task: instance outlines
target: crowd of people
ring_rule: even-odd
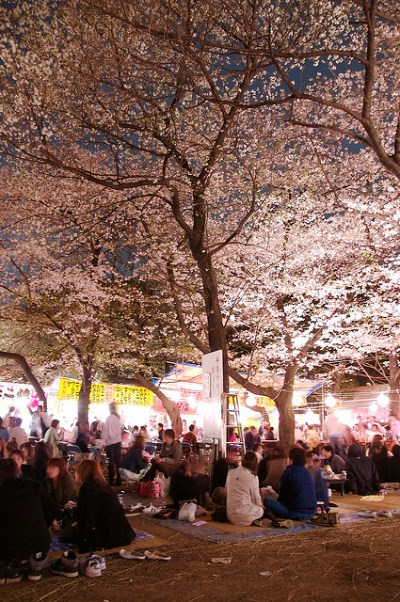
[[[124,430],[115,404],[110,403],[108,416],[103,425],[83,423],[76,430],[76,442],[84,455],[73,476],[69,471],[60,444],[62,437],[58,420],[49,418],[39,405],[33,422],[42,435],[33,446],[29,441],[18,418],[12,418],[12,409],[0,422],[0,515],[5,518],[0,535],[0,574],[3,566],[18,581],[18,562],[28,561],[33,580],[37,576],[49,550],[51,533],[56,533],[59,540],[76,545],[79,552],[93,552],[97,549],[128,545],[135,536],[113,487],[121,484],[121,479],[134,474],[139,481],[148,482],[160,474],[169,480],[169,492],[172,499],[171,511],[177,512],[184,500],[194,500],[199,507],[214,507],[216,520],[226,520],[238,525],[258,524],[266,518],[276,527],[290,526],[292,520],[314,520],[319,502],[327,511],[332,505],[328,493],[328,483],[333,475],[340,475],[348,493],[363,495],[379,492],[382,482],[393,481],[400,482],[400,444],[392,428],[385,428],[374,422],[369,428],[373,434],[367,443],[358,441],[353,434],[347,437],[335,418],[327,417],[325,433],[312,426],[302,430],[302,436],[287,453],[281,448],[270,426],[262,424],[260,428],[250,427],[245,434],[246,451],[242,458],[236,445],[230,445],[226,456],[215,461],[210,476],[196,455],[184,457],[182,442],[195,451],[197,443],[194,423],[179,441],[174,430],[158,423],[156,437],[163,445],[153,457],[146,449],[146,427],[133,429],[130,444],[123,449]],[[69,552],[49,566],[54,573],[69,576],[78,575],[73,552]],[[99,462],[88,455],[99,434],[107,457],[107,470],[103,470]]]

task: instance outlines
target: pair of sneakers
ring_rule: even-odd
[[[0,584],[8,584],[20,582],[23,576],[24,568],[20,560],[11,560],[6,567],[3,562],[0,561]]]
[[[135,560],[142,561],[146,559],[167,561],[171,560],[171,556],[164,552],[156,550],[149,551],[149,550],[142,552],[138,550],[132,550],[120,549],[119,555],[123,558],[127,560]]]

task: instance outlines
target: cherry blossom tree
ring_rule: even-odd
[[[166,232],[162,254],[183,333],[202,351],[222,349],[224,361],[224,388],[229,389],[228,373],[250,390],[275,394],[288,443],[294,415],[286,398],[299,362],[316,342],[315,338],[322,327],[316,319],[294,342],[290,338],[301,297],[273,289],[274,306],[286,334],[287,386],[278,394],[241,376],[230,363],[226,314],[229,295],[224,288],[227,262],[237,261],[238,271],[246,272],[243,260],[249,248],[236,257],[228,252],[241,246],[237,242],[250,237],[245,226],[255,227],[254,218],[269,223],[263,206],[286,205],[289,210],[280,227],[292,233],[291,209],[305,193],[303,180],[310,180],[313,172],[322,171],[336,203],[353,176],[349,169],[346,182],[337,183],[333,167],[324,165],[345,159],[353,166],[355,179],[366,176],[361,163],[370,150],[386,169],[398,177],[396,153],[389,148],[397,132],[395,49],[393,33],[397,14],[383,3],[321,1],[236,2],[170,2],[89,1],[60,5],[40,0],[33,5],[27,1],[3,9],[4,33],[0,73],[3,116],[0,131],[4,152],[10,161],[32,161],[114,192],[127,192],[141,224],[149,230],[149,212],[154,219],[153,231]],[[298,186],[289,177],[292,158],[299,152],[300,144],[313,145]],[[190,272],[197,285],[183,302],[196,308],[194,330],[187,327],[177,290],[192,290],[184,280]],[[282,280],[282,291],[290,286],[284,280],[285,239],[283,235],[275,279]],[[329,312],[336,311],[335,294],[325,302]],[[296,128],[309,129],[319,131],[309,136],[296,133]],[[94,156],[92,163],[82,159],[82,147]],[[179,261],[174,243],[184,253],[185,261]],[[357,149],[339,140],[358,142]],[[349,160],[349,149],[359,162]],[[345,304],[344,292],[336,295]]]

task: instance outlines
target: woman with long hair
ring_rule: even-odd
[[[61,457],[61,452],[58,446],[60,441],[59,428],[60,421],[56,419],[53,419],[50,427],[46,432],[44,437],[44,441],[46,444],[48,451],[50,457]]]
[[[122,468],[133,473],[140,473],[143,469],[147,467],[149,463],[149,454],[145,450],[145,438],[141,435],[137,435],[136,439],[128,449],[124,457],[122,464]]]
[[[49,458],[46,470],[46,479],[44,483],[44,488],[56,505],[56,520],[61,521],[63,526],[73,521],[73,515],[72,511],[75,506],[75,501],[77,497],[77,489],[76,484],[72,476],[68,471],[65,461],[60,458]]]
[[[46,444],[42,440],[41,442],[37,442],[34,448],[33,467],[33,475],[36,480],[43,484],[46,478],[46,472],[47,464],[50,458],[47,448]]]
[[[257,475],[258,469],[258,460],[256,454],[252,451],[247,451],[240,466],[229,471],[226,482],[227,506],[227,516],[230,522],[234,524],[243,526],[250,525],[255,521],[262,519],[264,515],[264,509],[260,495],[259,488],[259,483]]]
[[[94,460],[85,459],[80,462],[76,471],[76,479],[79,491],[76,513],[77,524],[75,526],[75,536],[81,553],[87,552],[104,548],[109,548],[127,545],[135,538],[135,533],[126,518],[123,509],[111,487],[106,484],[98,462]],[[64,534],[63,539],[67,540]]]

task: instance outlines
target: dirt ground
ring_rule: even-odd
[[[400,518],[380,518],[359,523],[295,534],[284,535],[256,540],[247,540],[232,544],[215,544],[180,533],[137,516],[132,519],[133,526],[140,530],[147,531],[167,542],[164,549],[171,554],[172,560],[168,562],[146,560],[141,562],[123,560],[117,557],[107,558],[107,567],[100,578],[92,579],[85,577],[70,579],[51,575],[47,570],[40,582],[34,583],[24,580],[17,584],[0,586],[1,599],[10,602],[57,602],[61,601],[104,602],[149,602],[161,600],[165,602],[238,602],[244,600],[248,602],[270,599],[274,601],[317,601],[373,600],[389,602],[400,599],[400,565],[398,545],[400,534]],[[213,564],[212,558],[231,558],[230,564]]]

